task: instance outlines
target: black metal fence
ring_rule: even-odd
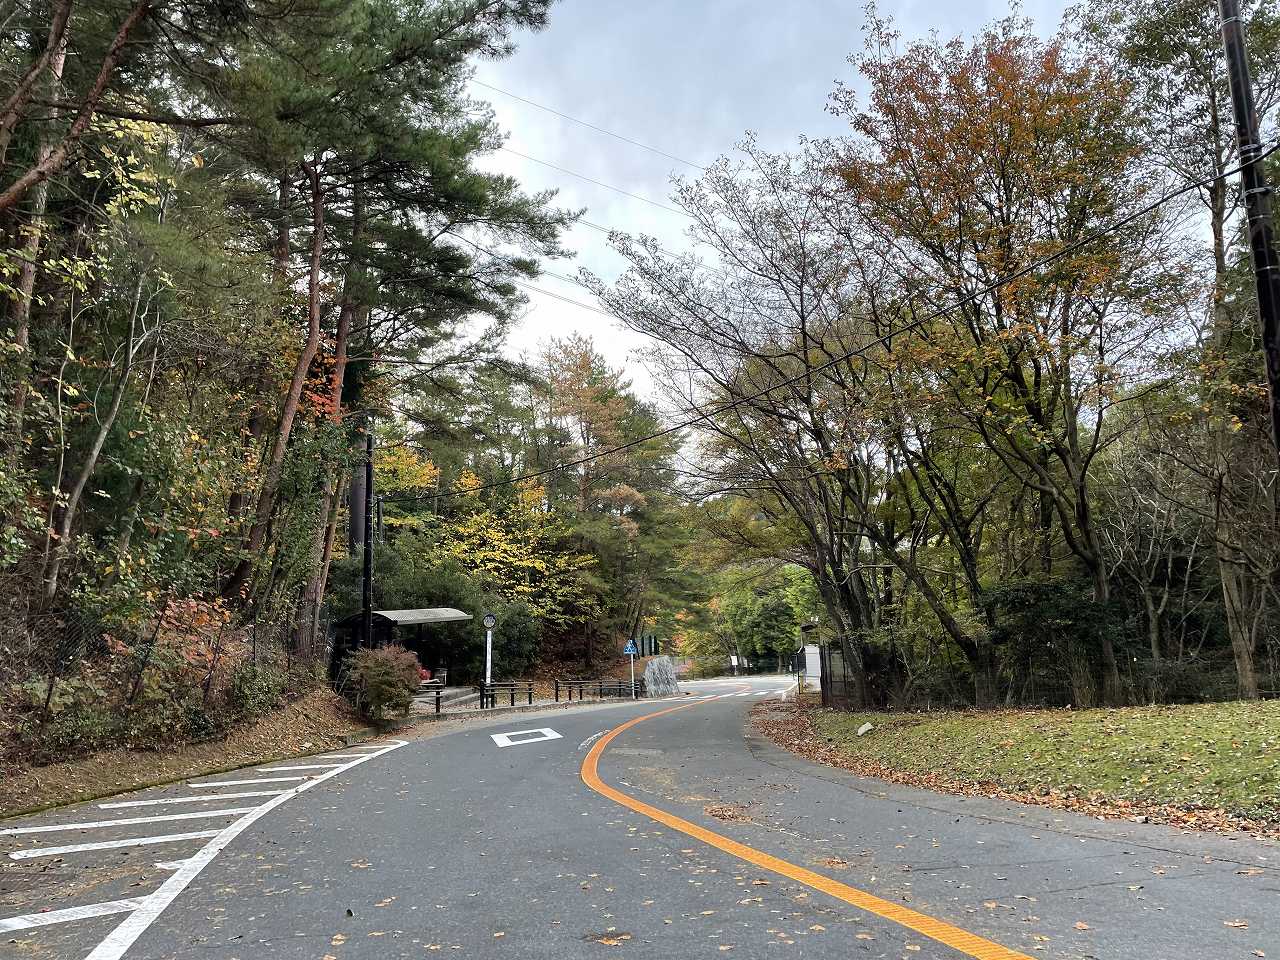
[[[628,680],[602,679],[555,679],[554,684],[554,700],[559,703],[562,699],[572,702],[575,698],[581,700],[588,696],[603,699],[607,697],[646,697],[646,689],[643,677],[637,677],[634,685]]]
[[[481,684],[476,688],[480,695],[479,708],[484,709],[496,707],[500,698],[508,700],[508,705],[515,706],[518,699],[525,700],[528,705],[532,705],[534,700],[534,684],[530,681],[509,681]],[[440,712],[439,703],[439,696],[437,696],[436,713]]]
[[[842,652],[829,644],[824,644],[819,647],[820,655],[820,685],[821,703],[823,707],[842,709],[850,709],[858,701],[849,697],[849,672]]]

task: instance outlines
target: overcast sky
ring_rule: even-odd
[[[845,58],[862,46],[863,4],[813,0],[559,0],[545,32],[518,37],[519,51],[507,60],[479,65],[476,80],[625,136],[699,165],[728,152],[747,129],[769,150],[794,148],[799,138],[839,134],[842,125],[823,108],[837,79],[856,84],[857,78]],[[564,207],[587,208],[585,219],[600,226],[653,235],[669,249],[681,249],[685,218],[547,166],[551,164],[660,203],[667,202],[672,174],[696,176],[698,170],[604,135],[476,83],[471,94],[492,104],[499,124],[508,132],[507,149],[488,159],[488,166],[514,175],[530,189],[555,188]],[[533,356],[545,338],[575,331],[590,335],[614,365],[627,367],[641,393],[648,393],[648,378],[632,353],[645,340],[620,328],[612,319],[530,290],[530,305],[510,344],[512,352]],[[892,16],[905,38],[966,33],[1010,12],[1008,3],[959,0],[941,3],[883,0],[880,13]],[[611,281],[622,267],[603,233],[579,224],[565,239],[575,258],[548,265],[548,269],[571,277],[582,266]],[[1029,0],[1020,7],[1042,34],[1052,33],[1066,4],[1063,0]],[[596,304],[585,289],[546,275],[536,286],[576,302]]]

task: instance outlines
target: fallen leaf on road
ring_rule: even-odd
[[[1237,919],[1233,920],[1227,920],[1223,921],[1224,926],[1235,928],[1242,928],[1240,929],[1248,928],[1249,922],[1244,919]]]
[[[714,818],[725,822],[746,823],[751,822],[751,817],[741,805],[721,803],[719,804],[712,804],[704,806],[704,813]]]
[[[1077,921],[1074,925],[1075,929],[1080,930],[1088,930],[1092,928],[1086,923],[1082,921]]]
[[[331,940],[331,945],[335,945],[335,946],[343,944],[347,938],[345,934],[339,933],[333,936]]]

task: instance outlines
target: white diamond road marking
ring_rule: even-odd
[[[546,741],[563,738],[561,734],[550,728],[539,728],[530,730],[514,731],[489,735],[499,748]],[[518,737],[522,739],[512,739]]]

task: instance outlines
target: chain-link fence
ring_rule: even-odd
[[[297,609],[276,609],[272,615],[240,620],[219,600],[163,598],[151,615],[107,620],[85,610],[0,609],[0,741],[7,759],[47,761],[111,746],[151,746],[208,739],[279,704],[287,694],[311,687],[318,678],[317,665],[323,661],[327,624],[317,617],[300,622]]]

